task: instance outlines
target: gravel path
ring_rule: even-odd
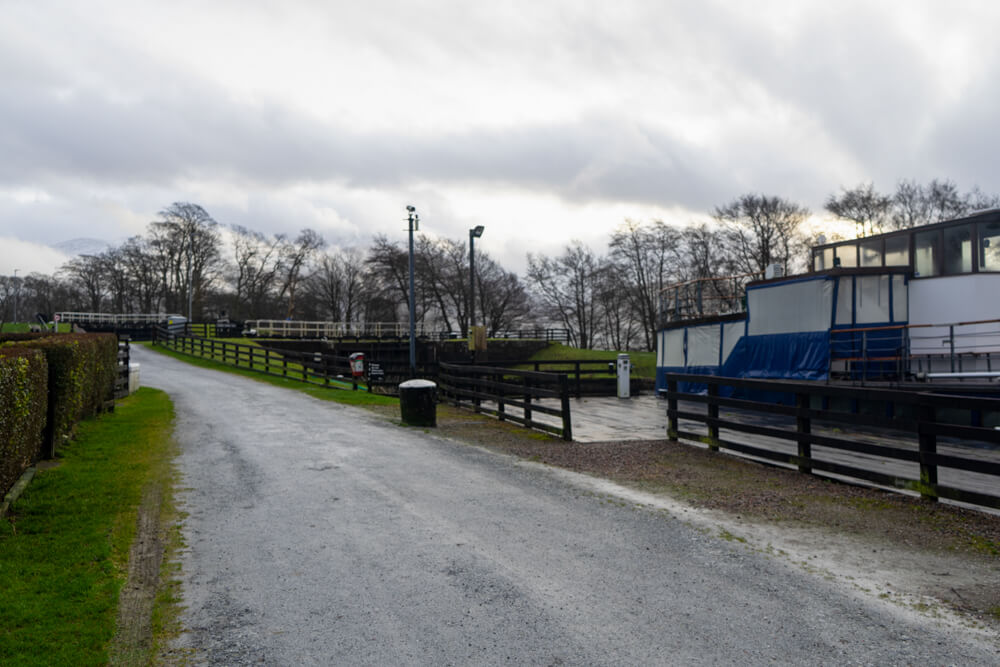
[[[176,405],[187,549],[182,558],[186,632],[174,648],[194,650],[196,662],[211,664],[543,664],[997,664],[1000,654],[971,635],[878,605],[736,543],[695,529],[666,512],[651,510],[516,459],[445,441],[423,430],[398,427],[367,413],[235,376],[198,369],[135,346],[132,357],[142,364],[142,383],[168,391]]]

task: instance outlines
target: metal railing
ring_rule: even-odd
[[[830,377],[862,380],[891,378],[901,379],[913,376],[936,378],[983,378],[1000,377],[1000,364],[993,363],[1000,355],[1000,319],[942,324],[920,324],[832,329],[830,337]]]
[[[671,322],[745,312],[746,308],[746,284],[763,278],[761,273],[749,273],[725,277],[696,279],[668,285],[660,291],[659,320],[661,325]]]
[[[330,339],[353,338],[360,339],[409,338],[409,322],[338,322],[282,320],[248,320],[243,324],[244,331],[254,331],[257,336],[291,338],[325,338]],[[535,328],[519,330],[501,330],[489,332],[489,337],[495,339],[520,339],[543,340],[553,342],[569,342],[571,333],[566,329]],[[461,332],[436,330],[423,325],[415,326],[416,337],[439,341],[463,339],[467,336]]]
[[[405,338],[409,336],[409,322],[342,322],[279,320],[246,320],[244,324],[244,330],[255,331],[257,336],[317,338],[345,338],[349,337],[366,338]],[[416,335],[422,337],[430,333],[424,326],[416,326]]]
[[[169,315],[165,313],[130,313],[126,314],[114,313],[70,312],[57,312],[56,316],[60,322],[86,324],[114,325],[128,323],[158,323],[165,322],[172,317],[183,317],[179,315]]]

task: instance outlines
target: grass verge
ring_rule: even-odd
[[[144,342],[140,344],[156,352],[199,367],[231,373],[284,388],[297,390],[319,399],[351,405],[387,405],[398,406],[398,398],[377,394],[371,394],[363,390],[354,391],[308,384],[299,380],[269,375],[262,372],[238,367],[201,357],[180,353],[165,347]]]
[[[614,351],[579,349],[559,343],[551,343],[544,349],[534,354],[529,360],[534,361],[585,360],[615,361],[620,352]],[[636,377],[655,379],[655,352],[635,351],[628,351],[633,367],[632,373]],[[542,370],[554,372],[558,367],[547,367]],[[572,368],[567,365],[563,370]]]
[[[173,416],[172,405],[164,392],[142,388],[137,394],[120,402],[115,412],[79,424],[76,440],[62,450],[56,464],[40,471],[0,525],[0,664],[33,665],[106,665],[113,657],[120,590],[127,578],[129,553],[136,533],[138,510],[149,488],[169,489],[173,445],[170,438]],[[169,493],[159,496],[169,501]]]

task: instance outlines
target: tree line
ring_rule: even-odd
[[[422,326],[467,336],[470,317],[470,289],[475,289],[475,322],[486,326],[488,333],[527,327],[558,327],[568,329],[573,344],[582,348],[655,349],[660,291],[669,284],[736,275],[758,277],[773,263],[788,273],[806,269],[816,236],[802,225],[812,215],[808,208],[782,197],[749,193],[714,208],[709,221],[679,226],[661,221],[625,221],[612,232],[606,247],[599,250],[572,240],[556,255],[529,253],[524,277],[507,270],[487,253],[476,249],[474,285],[469,280],[469,249],[464,239],[417,237],[415,245],[415,318]],[[194,320],[297,319],[358,323],[408,320],[408,250],[405,243],[377,234],[368,247],[330,247],[319,233],[307,227],[295,236],[262,233],[237,225],[223,226],[198,204],[177,202],[160,211],[144,232],[100,253],[72,258],[53,275],[0,276],[0,320],[10,320],[15,298],[22,322],[35,314],[63,311],[187,314],[190,307]],[[870,182],[830,195],[823,208],[835,217],[853,223],[858,236],[922,225],[1000,206],[1000,198],[974,189],[963,193],[952,181],[933,180],[926,184],[902,180],[891,194],[878,193]]]

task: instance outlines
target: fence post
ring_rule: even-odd
[[[936,408],[921,396],[918,405],[918,438],[920,469],[920,481],[918,489],[923,499],[934,502],[938,500],[936,487],[938,482],[937,466],[934,460],[936,453],[936,434],[929,430],[936,422]]]
[[[798,393],[796,396],[796,402],[798,413],[796,420],[797,432],[799,436],[797,443],[799,460],[798,465],[799,472],[808,474],[811,473],[811,440],[809,436],[811,433],[811,420],[807,413],[810,406],[810,396],[805,393]]]
[[[868,356],[867,331],[862,332],[862,361],[861,382],[864,384],[868,371]]]
[[[719,394],[719,386],[710,380],[707,385],[707,393],[708,397],[707,410],[707,414],[709,419],[708,428],[709,442],[708,444],[710,451],[719,451],[719,427],[717,421],[710,421],[719,419],[719,406],[717,402]]]
[[[573,365],[575,366],[576,380],[576,398],[581,400],[582,396],[581,377],[580,363],[578,361]]]
[[[498,415],[498,421],[505,421],[505,407],[503,385],[502,387],[503,379],[503,375],[502,372],[497,375],[493,376],[496,381],[497,379],[497,393]]]
[[[955,346],[954,329],[954,325],[949,325],[949,335],[950,357],[950,369],[953,374],[955,371]]]
[[[524,388],[525,386],[524,399],[525,405],[523,409],[524,419],[525,417],[525,426],[528,427],[531,421],[532,414],[531,403],[531,378],[525,376],[524,381]]]
[[[561,406],[563,425],[563,431],[562,436],[564,441],[572,441],[571,417],[570,410],[568,376],[564,374],[560,374],[559,379],[561,398]]]
[[[669,440],[677,442],[678,438],[679,427],[677,414],[678,406],[678,402],[676,396],[678,385],[677,381],[668,378],[667,382],[668,400],[667,415],[668,419],[667,436]]]

